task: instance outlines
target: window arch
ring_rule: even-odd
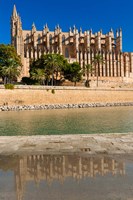
[[[52,35],[50,33],[49,38],[49,42],[51,46],[52,43]]]
[[[68,58],[69,58],[69,52],[67,47],[65,50],[65,57]]]
[[[62,38],[62,44],[65,45],[65,35],[63,35]]]
[[[29,34],[27,34],[26,37],[26,44],[30,43],[29,42]]]
[[[42,35],[38,34],[38,44],[42,43],[41,42],[41,36]]]

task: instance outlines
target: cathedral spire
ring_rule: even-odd
[[[122,37],[122,28],[120,28],[119,31],[119,36]]]
[[[119,33],[117,28],[116,33],[116,37],[119,37]]]
[[[32,26],[32,28],[35,27],[35,23],[33,21]]]
[[[17,14],[16,5],[14,4],[12,16],[15,17],[19,16]]]
[[[32,28],[32,33],[36,32],[36,27],[34,22],[33,21]]]

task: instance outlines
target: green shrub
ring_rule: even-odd
[[[51,91],[52,94],[55,94],[55,90],[53,88]]]
[[[12,84],[5,84],[4,87],[5,85],[5,89],[14,89],[14,85]]]

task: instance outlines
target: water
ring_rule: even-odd
[[[104,108],[96,108],[78,109],[54,110],[32,111],[8,112],[0,112],[0,135],[41,135],[64,134],[73,134],[108,133],[118,133],[133,132],[133,107],[108,107]]]
[[[41,154],[31,155],[0,155],[0,200],[45,200],[43,199],[52,200],[127,200],[131,200],[133,196],[133,156],[126,155],[120,156],[116,156],[99,155],[95,156],[84,153],[77,153],[73,154],[68,153],[62,154],[55,153],[50,155],[42,152]],[[102,133],[114,133],[133,132],[133,107],[114,107],[110,108],[96,108],[80,109],[52,110],[34,111],[12,112],[0,112],[0,135],[36,135],[43,134],[41,135],[60,134],[79,134]]]
[[[39,155],[3,156],[0,156],[0,200],[45,200],[43,199],[51,200],[116,200],[128,200],[132,199],[133,195],[133,157],[118,157],[96,156],[92,156],[85,154],[69,154],[61,155],[63,154],[48,155],[43,154]]]

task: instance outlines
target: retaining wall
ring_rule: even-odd
[[[8,90],[6,89],[0,89],[0,106],[6,105],[10,106],[15,105],[34,105],[55,104],[74,104],[93,103],[105,103],[124,102],[128,103],[129,102],[133,102],[133,89],[95,89],[95,90],[83,88],[66,87],[35,87],[23,86],[23,90],[20,86],[21,89]]]

